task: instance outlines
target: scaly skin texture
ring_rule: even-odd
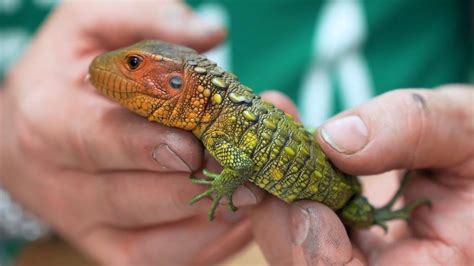
[[[253,93],[251,89],[240,83],[235,75],[224,71],[214,63],[189,48],[157,41],[150,40],[141,42],[129,47],[110,52],[97,57],[90,66],[91,83],[107,96],[115,100],[130,110],[160,124],[190,131],[199,139],[210,153],[225,169],[220,173],[203,172],[208,179],[191,179],[196,183],[211,186],[208,190],[194,198],[191,203],[210,196],[214,198],[209,217],[213,219],[215,210],[221,197],[227,197],[231,211],[236,209],[232,203],[232,195],[236,188],[248,180],[265,190],[287,202],[291,202],[305,199],[318,201],[339,212],[341,217],[345,223],[359,227],[367,227],[374,224],[383,226],[386,220],[407,218],[410,210],[426,201],[417,201],[398,211],[391,211],[392,203],[380,209],[374,209],[361,194],[361,187],[356,177],[341,173],[328,159],[310,133],[291,117]]]

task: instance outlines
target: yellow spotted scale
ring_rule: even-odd
[[[346,224],[362,228],[374,225],[379,225],[385,228],[385,222],[394,219],[407,219],[412,209],[429,201],[425,199],[417,200],[398,210],[391,210],[394,202],[398,198],[407,179],[405,178],[398,192],[386,206],[376,209],[361,195],[361,185],[356,177],[343,173],[335,167],[324,153],[312,135],[290,116],[254,94],[252,90],[239,82],[238,78],[233,74],[225,71],[210,60],[189,48],[155,40],[147,40],[128,47],[105,53],[95,58],[89,69],[91,82],[100,92],[134,112],[160,124],[190,131],[199,139],[210,153],[223,167],[222,173],[214,173],[204,170],[205,179],[191,178],[194,183],[208,185],[209,189],[192,199],[191,204],[208,197],[213,197],[209,218],[213,220],[220,198],[225,197],[231,210],[237,210],[232,201],[232,195],[237,188],[248,180],[286,202],[292,202],[300,200],[312,200],[320,202],[335,210]]]

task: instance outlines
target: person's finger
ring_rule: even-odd
[[[456,247],[441,241],[434,241],[416,238],[401,239],[396,245],[389,245],[380,248],[380,251],[371,253],[373,254],[368,259],[368,265],[472,265],[472,259],[465,255],[464,252]],[[470,247],[472,250],[472,245]]]
[[[114,2],[101,1],[76,4],[72,2],[65,4],[63,8],[68,10],[64,14],[73,13],[81,14],[80,24],[76,26],[84,29],[82,31],[88,39],[100,44],[103,47],[110,50],[129,45],[135,42],[145,39],[159,39],[170,42],[189,46],[200,51],[204,51],[218,44],[225,37],[225,32],[222,26],[209,23],[195,14],[190,8],[180,1],[128,1]]]
[[[338,167],[347,172],[354,174],[374,174],[393,169],[404,168],[414,169],[430,167],[441,168],[461,163],[473,155],[474,149],[473,135],[474,127],[474,113],[473,109],[474,95],[474,90],[467,88],[451,88],[432,91],[426,90],[399,90],[387,93],[361,106],[345,112],[328,121],[319,129],[317,138],[325,152]]]
[[[289,213],[289,206],[283,202],[273,197],[269,197],[261,204],[256,207],[251,213],[252,226],[255,239],[265,257],[270,265],[291,265],[293,259],[291,253],[292,246],[291,244]]]
[[[95,228],[86,234],[82,235],[79,242],[82,248],[95,257],[99,259],[102,264],[109,265],[192,265],[202,251],[211,245],[216,244],[221,239],[231,232],[239,224],[220,221],[209,222],[206,217],[196,217],[175,223],[138,229],[126,230],[103,226]],[[208,259],[217,261],[223,257],[208,258]],[[246,241],[246,238],[240,239],[236,238],[236,241]]]
[[[18,107],[16,112],[12,114],[12,121],[18,129],[11,143],[18,143],[17,151],[26,151],[23,160],[47,161],[64,168],[75,169],[80,169],[91,172],[118,170],[148,170],[160,172],[191,172],[201,167],[203,150],[202,145],[192,134],[183,130],[162,126],[132,114],[126,110],[103,98],[86,91],[76,91],[74,105],[69,101],[55,101],[55,105],[44,104],[55,100],[51,98],[71,97],[70,91],[61,90],[57,89],[54,93],[46,94],[32,92]],[[54,150],[54,152],[44,157],[44,150]],[[41,111],[35,112],[28,112],[33,109]],[[37,121],[49,121],[44,123]]]
[[[464,232],[474,232],[474,212],[471,210],[474,205],[474,185],[472,178],[472,173],[464,178],[447,171],[446,172],[436,173],[425,171],[417,171],[411,181],[404,194],[406,201],[409,202],[421,198],[429,198],[432,204],[432,208],[419,208],[412,213],[412,217],[410,221],[411,230],[418,239],[428,239],[435,243],[445,243],[439,248],[445,248],[450,249],[455,252],[456,257],[465,258],[472,260],[474,256],[473,242],[470,234]],[[452,226],[447,227],[446,224],[452,224]]]
[[[199,186],[191,183],[187,174],[175,173],[162,173],[158,176],[151,172],[123,172],[119,173],[102,174],[100,178],[96,181],[92,181],[91,186],[95,185],[94,201],[99,203],[96,209],[95,216],[103,218],[102,222],[118,226],[127,227],[148,226],[154,224],[165,223],[187,218],[199,214],[206,214],[211,205],[211,201],[201,201],[191,206],[189,202],[193,197],[201,193],[205,188]]]
[[[15,75],[17,80],[36,71],[39,64],[60,79],[65,78],[82,82],[87,73],[87,67],[95,56],[103,52],[127,46],[145,39],[156,39],[192,47],[201,53],[219,44],[225,37],[225,31],[222,26],[208,23],[197,15],[181,1],[171,1],[98,1],[78,2],[70,1],[62,4],[54,10],[35,38],[34,43],[23,58],[35,58],[35,60],[24,60],[15,65],[15,71],[10,71]],[[44,82],[42,76],[33,76],[32,84]],[[75,62],[58,69],[58,65],[64,66],[65,62]],[[47,53],[43,51],[54,51],[54,53]]]
[[[57,101],[54,106],[43,104],[54,99],[45,99],[43,93],[36,97],[30,97],[15,115],[22,119],[16,122],[25,129],[17,134],[18,142],[21,149],[27,149],[31,157],[43,160],[50,160],[54,163],[66,167],[95,171],[122,170],[148,170],[164,172],[176,171],[189,173],[201,167],[203,149],[201,144],[191,133],[153,123],[135,115],[97,95],[84,91],[77,91],[75,105],[71,107],[70,101]],[[42,150],[55,147],[58,152],[52,154],[47,158],[43,157]],[[57,93],[46,97],[69,97],[68,92],[58,90]],[[27,113],[29,108],[40,108],[41,112]],[[63,138],[55,138],[48,132],[55,132]],[[42,142],[38,143],[34,136],[41,136]],[[48,121],[48,123],[37,123],[37,121]]]
[[[190,181],[188,175],[180,173],[162,173],[158,176],[151,172],[143,172],[120,172],[103,174],[80,185],[89,187],[87,203],[95,204],[95,208],[84,211],[92,217],[96,217],[96,222],[109,224],[119,227],[129,228],[147,226],[155,224],[166,223],[184,219],[197,215],[207,216],[212,203],[211,199],[202,200],[192,205],[188,204],[190,200],[204,191],[206,187],[194,184]],[[232,212],[225,206],[221,206],[216,215],[216,220],[241,220],[245,215],[245,209],[240,209],[236,212]],[[242,207],[250,204],[246,202],[235,202],[236,207]],[[91,205],[82,204],[86,207]]]
[[[340,265],[354,261],[351,244],[344,227],[341,221],[333,211],[320,203],[304,201],[289,205],[278,199],[271,197],[266,200],[253,211],[251,216],[253,225],[255,238],[266,258],[271,265]]]
[[[245,219],[234,227],[227,233],[218,240],[207,246],[203,248],[202,252],[198,253],[196,260],[194,261],[195,265],[210,265],[214,264],[219,261],[221,261],[232,254],[236,254],[250,242],[253,238],[251,227],[251,223],[249,219]]]
[[[167,223],[189,218],[198,215],[207,217],[212,201],[208,199],[202,200],[191,206],[189,202],[192,198],[201,193],[207,188],[190,182],[188,174],[174,172],[157,174],[150,171],[114,171],[93,175],[72,171],[68,169],[57,171],[48,171],[48,169],[42,169],[41,180],[28,179],[23,182],[12,191],[16,196],[20,195],[23,204],[31,210],[41,210],[41,218],[61,231],[81,235],[87,227],[97,224],[105,224],[120,228],[134,228]],[[237,212],[233,212],[223,207],[218,209],[216,220],[237,221],[243,218],[247,212],[244,207]],[[21,184],[28,184],[48,191],[48,193],[33,194],[24,193],[26,187]],[[251,203],[245,202],[235,202],[235,206],[242,207]],[[77,227],[77,220],[81,220],[81,227]],[[68,215],[50,215],[61,213]],[[68,177],[60,180],[57,177]]]
[[[468,258],[474,257],[472,246],[472,241],[465,232],[472,232],[474,228],[472,222],[473,218],[472,207],[474,201],[471,195],[472,181],[456,177],[452,178],[416,175],[412,179],[404,194],[406,203],[421,198],[430,198],[432,208],[418,208],[411,215],[409,232],[402,236],[395,236],[396,232],[392,232],[394,223],[401,225],[407,221],[390,222],[388,235],[380,233],[380,229],[372,227],[368,230],[354,231],[353,240],[370,259],[370,264],[378,265],[388,261],[394,264],[416,265],[421,264],[432,265],[435,261],[442,264],[465,265]],[[435,179],[456,181],[457,185],[453,186],[448,186],[441,181],[434,181]],[[441,263],[448,257],[450,262]],[[451,254],[448,256],[438,256],[438,254]],[[445,226],[450,223],[454,226]]]
[[[81,149],[90,160],[97,170],[118,170],[122,169],[133,170],[151,170],[163,172],[177,171],[182,172],[191,172],[201,167],[203,151],[202,144],[190,133],[179,129],[167,127],[156,123],[152,123],[141,117],[136,116],[121,108],[102,108],[98,105],[94,112],[80,124],[77,132],[79,140],[82,145]]]

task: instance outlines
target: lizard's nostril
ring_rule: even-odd
[[[94,58],[89,67],[89,81],[96,87],[100,90],[103,89],[102,87],[107,84],[102,84],[106,76],[103,70],[103,69],[107,69],[107,65],[108,66],[110,67],[108,63],[109,62],[108,57],[105,53],[104,55],[100,55]]]
[[[90,69],[94,68],[98,68],[99,66],[103,65],[105,60],[104,59],[104,55],[100,55],[96,57],[95,57],[91,63],[90,65]]]

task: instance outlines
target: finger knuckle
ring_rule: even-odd
[[[430,115],[429,104],[432,92],[425,90],[404,89],[406,90],[399,90],[393,91],[389,97],[402,115],[398,118],[404,120],[399,122],[402,123],[401,132],[407,142],[407,146],[413,147],[411,155],[412,155],[408,160],[409,167],[415,164],[421,149],[425,133],[429,130],[430,123]]]
[[[133,221],[130,221],[133,216],[130,212],[130,209],[133,209],[133,206],[130,206],[127,197],[128,194],[122,186],[122,182],[117,178],[112,178],[104,177],[103,187],[101,190],[103,197],[103,201],[106,219],[109,222],[115,224],[127,225],[128,224],[133,224]]]
[[[130,254],[132,253],[129,249],[124,243],[121,243],[117,245],[116,251],[112,252],[113,256],[109,256],[109,254],[108,254],[101,259],[98,260],[100,260],[102,265],[109,266],[116,266],[114,265],[127,266],[140,265],[136,255]]]
[[[426,246],[428,252],[426,253],[431,254],[431,260],[435,263],[439,265],[468,265],[468,259],[461,250],[458,249],[458,247],[444,243],[440,241],[438,241]]]
[[[34,125],[26,119],[18,119],[14,122],[16,123],[15,128],[16,132],[15,137],[16,135],[16,143],[18,144],[18,148],[24,156],[36,156],[40,154],[42,149],[43,149],[44,145],[40,138],[37,134],[41,132],[40,130],[36,130]]]
[[[183,191],[174,190],[173,192],[168,194],[169,200],[169,206],[171,206],[170,210],[171,209],[180,214],[192,213],[196,213],[198,211],[199,207],[195,208],[195,207],[189,205],[189,201],[192,197],[193,194],[197,194],[198,193],[194,193],[195,189],[191,189],[189,192]],[[206,208],[202,208],[202,210],[206,210],[207,209],[207,205],[206,203]],[[184,184],[183,188],[189,186],[185,185]],[[198,204],[198,206],[202,206],[199,203]]]

